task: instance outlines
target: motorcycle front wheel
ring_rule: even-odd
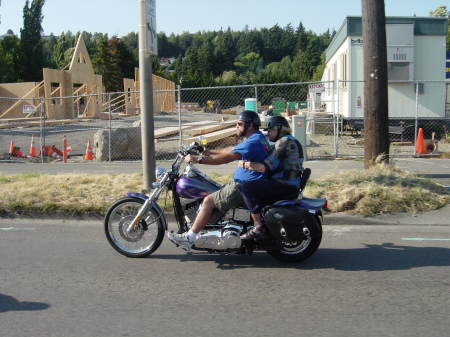
[[[152,206],[146,214],[134,228],[130,226],[133,220],[144,203],[144,200],[133,197],[125,197],[118,200],[112,204],[106,214],[105,219],[104,228],[107,239],[114,249],[125,256],[135,258],[144,257],[154,252],[160,245],[164,237],[164,230],[163,221],[161,218],[162,214]]]
[[[283,249],[277,250],[267,250],[267,253],[276,259],[285,262],[300,262],[310,257],[317,250],[320,245],[322,237],[322,228],[320,234],[320,235],[314,238],[308,236],[306,240],[298,241],[278,241],[283,247]]]

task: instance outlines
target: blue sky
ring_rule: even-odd
[[[163,31],[169,36],[172,32],[179,35],[185,31],[192,33],[199,31],[210,31],[230,28],[235,31],[242,30],[247,24],[250,29],[255,28],[259,29],[263,27],[269,28],[277,24],[283,28],[290,23],[295,29],[301,21],[306,29],[319,34],[334,29],[338,31],[346,16],[361,15],[361,0],[280,0],[276,1],[260,0],[228,0],[224,1],[210,0],[156,0],[157,22],[157,32]],[[74,33],[81,31],[107,33],[110,37],[114,35],[120,37],[129,33],[138,31],[138,0],[46,0],[43,10],[44,19],[42,23],[45,35],[52,33],[58,36],[63,32],[70,31]],[[386,16],[429,16],[429,12],[445,4],[450,11],[450,5],[441,0],[385,0]],[[15,34],[19,35],[23,24],[23,8],[26,0],[1,0],[0,13],[1,17],[0,30],[0,35],[4,34],[11,28]]]

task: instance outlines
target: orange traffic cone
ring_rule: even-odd
[[[9,154],[11,154],[11,156],[14,152],[14,146],[15,148],[13,141],[11,141],[10,145]]]
[[[419,154],[424,154],[426,153],[424,143],[423,129],[421,128],[419,128],[417,137],[416,142],[416,153]]]
[[[52,149],[58,156],[59,154],[59,158],[61,158],[63,156],[63,152],[57,148],[56,147],[55,145],[52,145]]]
[[[63,142],[63,162],[66,163],[67,163],[68,154],[67,147],[67,140],[66,135],[64,135]]]
[[[20,151],[20,147],[14,147],[12,154],[12,156],[24,158],[27,158],[27,155]]]
[[[54,145],[46,145],[44,148],[44,154],[47,156],[52,157],[58,159],[62,158],[61,157],[55,150],[55,149],[57,150]]]
[[[30,148],[30,157],[35,157],[36,155],[36,150],[34,138],[36,136],[33,134],[32,136]]]
[[[89,138],[88,141],[87,146],[84,158],[86,160],[92,161],[93,159],[93,154],[91,145],[91,141]]]

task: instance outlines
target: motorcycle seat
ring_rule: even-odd
[[[299,206],[311,208],[322,208],[326,201],[326,198],[310,198],[304,197],[300,199],[288,200],[281,200],[271,205],[273,206]]]

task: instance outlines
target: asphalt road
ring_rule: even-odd
[[[316,254],[302,264],[286,264],[278,262],[263,252],[256,252],[254,256],[212,255],[200,252],[186,253],[165,239],[160,249],[148,258],[131,260],[115,252],[104,236],[101,221],[80,222],[55,220],[34,221],[0,219],[0,324],[2,337],[59,336],[249,336],[417,336],[440,337],[448,334],[450,307],[449,277],[450,273],[450,240],[448,226],[326,226],[323,242]]]

